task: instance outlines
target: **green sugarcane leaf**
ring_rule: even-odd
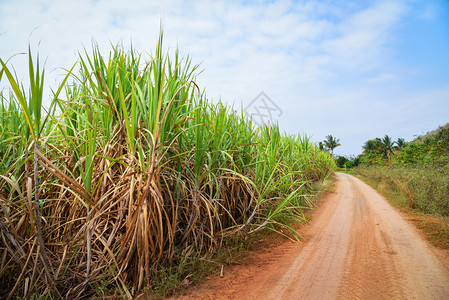
[[[26,121],[28,125],[28,129],[31,133],[33,137],[33,139],[35,138],[35,134],[34,129],[32,125],[33,124],[30,113],[29,109],[24,96],[20,89],[18,84],[7,67],[6,66],[4,62],[0,58],[0,62],[7,77],[9,81],[10,85],[13,90],[16,97],[19,102],[25,117]]]

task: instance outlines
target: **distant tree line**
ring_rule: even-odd
[[[423,137],[419,137],[411,142],[406,142],[402,137],[393,142],[391,137],[386,135],[382,138],[377,138],[366,141],[363,146],[363,154],[359,156],[360,164],[371,165],[406,164],[427,163],[435,163],[443,166],[449,162],[449,128],[442,128],[432,135]]]
[[[358,165],[360,161],[359,157],[353,156],[334,156],[334,155],[333,151],[336,147],[341,146],[340,141],[341,140],[331,135],[328,135],[324,141],[318,143],[321,150],[324,150],[329,152],[334,160],[338,168],[350,169]]]
[[[359,165],[360,163],[360,158],[357,156],[337,156],[335,159],[336,164],[338,168],[350,169]]]

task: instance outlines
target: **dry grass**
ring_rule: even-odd
[[[412,214],[412,216],[408,219],[413,222],[417,228],[421,230],[428,241],[438,248],[442,249],[449,250],[449,220],[425,215]]]

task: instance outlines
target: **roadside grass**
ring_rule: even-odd
[[[411,216],[407,219],[410,221],[419,229],[423,232],[427,240],[437,247],[442,249],[449,250],[449,222],[448,218],[444,218],[421,214],[410,212],[409,213]]]
[[[398,204],[420,212],[437,216],[449,216],[449,166],[428,165],[406,166],[392,166],[384,167],[368,166],[370,167],[363,166],[355,168],[355,174],[359,175],[375,185],[380,190],[392,196]]]
[[[210,277],[220,273],[222,265],[225,268],[232,265],[245,264],[249,259],[249,252],[253,251],[257,248],[266,248],[271,246],[278,241],[286,239],[272,231],[260,231],[252,235],[246,237],[248,238],[234,237],[226,240],[221,247],[213,253],[202,254],[198,253],[186,257],[183,261],[177,265],[169,265],[160,268],[154,276],[152,288],[145,290],[141,296],[145,300],[149,295],[151,299],[162,299],[168,297],[174,297],[182,295],[189,287],[197,285]]]
[[[361,179],[381,193],[389,202],[407,215],[407,220],[411,221],[423,234],[428,241],[435,246],[441,249],[449,249],[449,176],[447,167],[436,166],[392,167],[359,166],[354,169],[354,175]]]

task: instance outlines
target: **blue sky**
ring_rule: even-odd
[[[366,140],[387,134],[395,138],[402,137],[407,140],[449,122],[449,0],[408,1],[197,1],[94,1],[88,0],[70,1],[22,1],[0,0],[0,57],[4,60],[19,52],[26,52],[28,43],[46,59],[47,83],[49,87],[55,86],[63,73],[60,67],[69,68],[77,59],[76,53],[96,40],[106,54],[111,45],[122,41],[126,47],[132,41],[135,49],[145,53],[154,51],[161,19],[164,25],[165,47],[173,50],[177,47],[204,70],[197,78],[198,83],[213,101],[221,100],[239,107],[249,105],[262,90],[284,112],[277,119],[282,129],[290,133],[301,133],[311,135],[314,141],[323,140],[329,133],[339,138],[342,145],[334,150],[337,155],[361,154],[361,147]],[[10,60],[20,78],[26,75],[26,56],[20,55]],[[7,86],[2,81],[0,87]]]

